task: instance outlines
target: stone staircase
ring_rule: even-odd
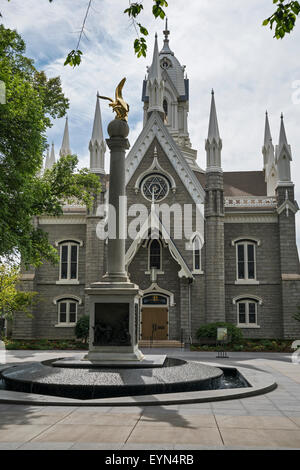
[[[148,340],[140,340],[139,343],[139,347],[142,348],[183,348],[184,344],[179,341],[173,340],[152,340],[154,341]]]

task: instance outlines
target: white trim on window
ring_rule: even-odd
[[[244,299],[250,299],[256,301],[261,305],[263,304],[263,301],[261,297],[251,294],[249,297],[249,293],[244,293],[246,294],[241,294],[233,298],[232,301],[233,305],[236,305],[237,302]]]
[[[78,306],[79,302],[73,298],[71,298],[75,296],[72,296],[68,297],[62,298],[56,301],[57,307],[57,323],[54,327],[73,327],[76,325],[78,313]],[[70,316],[75,314],[75,321],[70,321]],[[65,315],[66,320],[62,322],[62,315]],[[72,309],[75,304],[75,311],[71,312],[71,307]],[[65,307],[65,311],[62,311],[62,305],[66,306]]]
[[[259,284],[259,281],[257,281],[256,256],[256,252],[257,242],[251,239],[237,239],[235,244],[236,248],[236,279],[235,284]],[[249,261],[248,256],[248,247],[253,247],[253,261]],[[253,277],[249,277],[250,263],[253,263]],[[243,261],[239,261],[239,248],[242,247]],[[241,263],[242,264],[243,272],[243,277],[240,276],[239,268]]]
[[[160,268],[156,270],[156,273],[159,274],[164,274],[162,270],[162,243],[160,239],[158,238],[154,238],[152,239],[151,239],[148,245],[148,269],[147,273],[151,273],[150,261],[151,251],[151,246],[154,241],[159,243],[160,249]]]
[[[59,269],[59,280],[55,283],[60,284],[79,284],[78,275],[79,252],[79,249],[80,245],[77,241],[73,240],[67,240],[59,243],[60,256]],[[74,247],[75,245],[77,249],[76,266],[76,277],[72,278],[71,275],[71,267],[72,269],[71,257],[72,247]],[[67,247],[67,260],[66,262],[67,266],[67,270],[66,277],[62,277],[62,253],[63,247]]]
[[[236,238],[231,241],[232,246],[234,246],[236,243],[245,241],[249,241],[257,244],[257,246],[260,246],[261,244],[261,240],[251,236],[245,236],[241,237],[241,236]]]
[[[202,252],[203,242],[200,236],[198,234],[194,236],[192,241],[193,265],[193,269],[192,273],[195,274],[203,274],[202,265]],[[200,267],[196,268],[196,252],[198,248],[199,254],[198,253],[199,259],[199,263],[197,263],[199,266]],[[197,249],[196,244],[198,241],[198,247]]]
[[[55,246],[58,246],[63,243],[68,242],[72,242],[77,243],[81,248],[83,245],[83,241],[79,239],[72,237],[71,238],[67,238],[59,239],[55,241]]]
[[[73,300],[77,302],[78,302],[79,305],[82,305],[82,299],[79,297],[72,294],[66,294],[58,296],[53,299],[53,303],[56,305],[58,302],[67,299]]]
[[[256,298],[248,296],[247,298],[241,298],[235,302],[237,307],[237,326],[241,328],[261,328],[258,324],[258,307],[259,303]],[[255,322],[250,321],[253,314],[255,317]],[[244,318],[245,322],[240,320]],[[253,308],[254,305],[254,310]]]

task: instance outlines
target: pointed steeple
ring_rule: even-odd
[[[268,167],[273,164],[274,160],[274,147],[272,142],[272,138],[270,128],[268,116],[268,112],[266,110],[265,124],[264,139],[264,143],[262,149],[263,156],[264,160],[264,170],[267,170]]]
[[[220,139],[218,123],[216,108],[214,94],[214,90],[212,90],[211,108],[210,111],[209,127],[208,132],[208,140],[211,141],[215,139],[217,143]]]
[[[49,149],[48,147],[45,161],[45,169],[51,168],[50,167],[50,156]]]
[[[283,113],[281,113],[281,122],[280,129],[279,142],[279,146],[288,145],[288,143],[285,129]]]
[[[155,35],[155,41],[153,55],[152,63],[150,69],[149,67],[148,79],[149,81],[154,82],[156,79],[158,83],[159,83],[161,79],[161,70],[159,56],[158,45],[157,36],[157,32]]]
[[[153,58],[151,66],[148,71],[147,88],[147,93],[149,97],[149,102],[148,113],[154,111],[160,112],[164,115],[163,105],[164,89],[164,82],[162,77],[158,47],[157,35],[156,33],[154,47]]]
[[[169,54],[174,55],[174,52],[172,52],[169,46],[169,38],[170,32],[168,28],[168,20],[166,17],[165,26],[165,30],[163,31],[164,35],[164,43],[163,47],[161,51],[161,54]]]
[[[104,158],[105,156],[106,146],[103,135],[102,123],[100,106],[100,102],[97,92],[97,97],[95,111],[92,135],[89,145],[90,157],[90,168],[92,172],[97,173],[106,173],[104,168],[105,162]]]
[[[265,127],[264,140],[264,144],[265,148],[267,148],[269,144],[272,139],[269,122],[268,116],[268,112],[266,110]]]
[[[221,159],[222,141],[220,137],[218,123],[215,101],[214,95],[214,91],[212,90],[211,106],[210,111],[209,125],[208,132],[208,136],[205,147],[207,154],[207,172],[222,172],[221,163]]]
[[[73,154],[72,153],[70,147],[69,138],[68,119],[68,117],[66,117],[63,139],[61,148],[59,153],[60,157]]]
[[[275,159],[274,146],[272,142],[272,139],[270,127],[268,113],[266,110],[265,124],[264,139],[264,143],[262,149],[264,165],[265,176],[265,180],[267,184],[267,196],[274,196],[277,183],[277,179],[278,177],[277,172],[277,168],[275,163]]]
[[[53,168],[51,167],[55,164],[56,160],[55,155],[54,144],[52,141],[50,156],[49,153],[49,149],[47,150],[47,154],[45,162],[45,170],[48,169]]]
[[[291,182],[290,160],[292,162],[292,157],[291,148],[288,142],[285,129],[283,114],[281,114],[281,119],[279,139],[279,143],[276,147],[275,161],[278,169],[278,176],[279,184],[282,183]]]

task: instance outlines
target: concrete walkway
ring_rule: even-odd
[[[105,408],[87,407],[0,405],[0,449],[107,449],[111,450],[148,449],[258,449],[300,448],[300,365],[291,363],[291,355],[272,353],[229,353],[230,358],[222,360],[225,365],[256,368],[270,372],[275,378],[278,388],[274,391],[262,396],[213,403],[142,407],[109,407]],[[55,351],[9,351],[0,358],[0,362],[13,363],[71,356],[75,352]],[[216,353],[196,353],[177,350],[152,350],[143,351],[193,360],[216,362]]]

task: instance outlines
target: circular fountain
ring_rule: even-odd
[[[145,395],[219,389],[224,372],[219,368],[173,358],[166,358],[161,366],[143,367],[142,363],[139,367],[105,367],[81,368],[79,363],[76,367],[64,366],[63,361],[47,361],[43,363],[30,363],[8,368],[2,372],[2,377],[8,389],[14,391],[90,400],[100,398]]]

